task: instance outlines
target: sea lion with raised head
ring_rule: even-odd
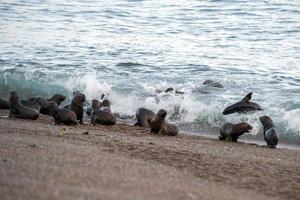
[[[114,125],[116,123],[116,119],[114,115],[112,114],[110,106],[110,101],[106,99],[101,103],[101,106],[99,110],[95,110],[92,112],[91,121],[91,122],[94,126],[96,123],[104,125]]]
[[[52,101],[56,102],[58,106],[66,99],[66,96],[65,96],[61,94],[56,94],[54,95],[50,98],[46,99],[48,103],[49,102]],[[42,106],[40,110],[41,115],[42,114],[49,115],[49,110],[45,107],[47,106]],[[26,100],[30,100],[32,101],[36,99],[37,98],[30,98]]]
[[[241,101],[234,104],[224,109],[223,114],[226,115],[231,114],[236,112],[241,113],[246,112],[259,110],[263,110],[259,104],[252,102],[250,102],[250,101],[252,97],[252,92],[250,93],[248,93]]]
[[[23,119],[27,119],[36,120],[39,116],[39,111],[35,109],[27,107],[21,104],[20,99],[16,92],[14,91],[13,90],[10,94],[9,103],[10,110],[9,117],[19,118]]]
[[[80,123],[83,124],[83,105],[86,99],[85,95],[81,93],[78,92],[74,97],[71,102],[70,109],[70,110],[74,111],[77,117],[77,121],[78,119]]]
[[[220,134],[219,139],[221,140],[225,140],[230,141],[237,142],[238,138],[243,134],[250,131],[253,127],[252,126],[245,122],[240,122],[242,123],[235,124],[229,123],[225,123],[220,130]]]
[[[77,119],[76,113],[71,110],[63,108],[62,109],[60,108],[59,107],[55,101],[49,101],[46,107],[49,111],[49,115],[53,117],[55,121],[55,124],[63,124],[72,125],[76,125],[78,124]]]
[[[276,148],[279,139],[279,135],[275,126],[272,119],[268,116],[263,116],[259,118],[264,128],[264,138],[266,142],[268,147],[272,148]]]
[[[5,100],[0,98],[0,109],[9,109],[9,102]]]
[[[152,119],[155,117],[155,113],[148,109],[144,108],[139,108],[136,113],[136,117],[137,121],[135,124],[135,126],[148,127],[149,127],[150,124]]]
[[[100,109],[101,104],[99,100],[95,99],[92,99],[91,104],[91,106],[86,109],[86,114],[91,117],[92,112]]]
[[[150,129],[151,133],[161,134],[166,135],[176,136],[178,133],[178,129],[175,125],[167,123],[165,119],[166,115],[167,115],[167,111],[163,109],[160,109],[152,120],[151,119],[150,125]]]
[[[36,97],[38,98],[30,98],[26,100],[21,100],[22,105],[32,108],[36,109],[36,110],[40,111],[42,107],[46,107],[47,105],[47,101],[41,97]]]

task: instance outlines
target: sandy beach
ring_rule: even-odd
[[[0,111],[0,193],[1,199],[300,199],[300,151],[288,149],[272,149],[244,143],[225,142],[214,139],[180,133],[177,137],[162,136],[149,134],[147,129],[121,124],[110,127],[85,125],[75,126],[57,126],[51,117],[41,115],[37,121],[14,119],[7,118],[8,111]]]

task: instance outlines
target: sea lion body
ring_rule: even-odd
[[[269,116],[263,116],[259,118],[261,122],[264,127],[264,138],[266,142],[268,147],[272,148],[276,148],[277,145],[279,140],[279,135],[277,130],[272,120]]]
[[[78,124],[77,120],[77,116],[76,115],[72,110],[66,109],[64,108],[60,109],[56,102],[52,101],[48,102],[47,108],[49,111],[49,115],[53,117],[55,120],[55,124],[59,124],[76,125]]]
[[[0,98],[0,109],[9,109],[9,102],[5,100]]]
[[[163,109],[160,109],[152,120],[151,119],[150,125],[150,129],[151,133],[161,134],[166,135],[176,136],[178,133],[178,128],[174,125],[170,124],[166,122],[165,118],[167,114],[167,111]]]
[[[248,95],[244,97],[241,101],[234,104],[224,109],[223,114],[226,115],[231,114],[236,112],[240,113],[252,111],[263,110],[259,104],[252,102],[250,102],[250,101],[252,97],[252,93],[249,93]]]
[[[116,123],[116,119],[113,115],[111,111],[110,104],[109,100],[103,100],[103,103],[102,101],[100,109],[93,110],[91,117],[91,122],[94,126],[97,122],[98,124],[107,125],[114,125]]]
[[[30,98],[26,100],[21,100],[22,105],[32,108],[37,109],[35,110],[41,111],[39,110],[43,107],[46,107],[47,105],[47,101],[41,97],[37,97],[39,98]]]
[[[55,103],[59,106],[61,103],[62,102],[63,102],[66,98],[67,97],[61,94],[56,94],[54,95],[50,98],[46,99],[48,103],[49,102],[52,101],[57,102]],[[41,115],[42,114],[49,115],[49,111],[46,107],[48,106],[42,106],[40,110]]]
[[[220,130],[220,134],[219,139],[222,140],[232,141],[237,142],[237,141],[239,137],[240,136],[246,132],[250,132],[248,131],[252,130],[252,126],[245,122],[240,122],[242,123],[235,124],[229,123],[225,123]]]
[[[74,111],[77,117],[77,119],[82,125],[83,121],[83,103],[84,103],[86,98],[84,94],[78,93],[77,93],[72,100],[70,108],[70,110]]]
[[[202,84],[206,86],[214,87],[219,88],[224,88],[224,87],[221,83],[211,80],[205,80]]]
[[[9,117],[19,118],[23,119],[27,119],[36,120],[39,116],[39,111],[35,109],[28,107],[25,106],[21,104],[20,99],[16,92],[14,91],[13,90],[10,94],[9,103],[10,110]]]
[[[139,108],[136,113],[136,117],[137,121],[135,125],[135,126],[148,127],[151,122],[151,120],[155,117],[155,113],[150,110],[149,110],[145,108]]]

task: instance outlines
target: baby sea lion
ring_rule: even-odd
[[[83,103],[84,103],[86,99],[85,95],[81,93],[77,93],[72,100],[70,108],[70,110],[74,111],[77,117],[77,121],[78,119],[81,124],[83,123]]]
[[[9,102],[5,100],[0,98],[0,109],[9,109]]]
[[[219,88],[224,88],[224,87],[221,83],[211,80],[205,80],[202,84],[207,86]]]
[[[9,117],[19,118],[24,119],[29,119],[36,120],[39,116],[39,112],[35,109],[27,107],[21,104],[20,99],[16,92],[14,91],[13,90],[10,94],[9,103],[10,110]]]
[[[148,127],[151,122],[151,120],[155,117],[155,113],[150,110],[149,110],[145,108],[139,108],[136,113],[136,117],[137,121],[135,124],[135,126]]]
[[[91,102],[92,104],[90,108],[89,106],[86,110],[86,114],[89,116],[91,116],[92,113],[95,109],[95,111],[100,109],[101,104],[99,100],[95,99],[94,98]]]
[[[95,110],[92,112],[91,121],[91,122],[94,126],[96,123],[104,125],[114,125],[116,123],[116,119],[112,113],[111,110],[110,105],[110,101],[105,99],[101,104],[101,106],[99,110]]]
[[[55,124],[63,124],[72,125],[76,125],[78,124],[77,119],[76,113],[71,110],[63,108],[61,110],[55,101],[51,101],[47,103],[47,108],[49,111],[49,115],[53,117],[55,120]]]
[[[29,100],[21,100],[22,105],[32,108],[37,109],[35,110],[41,111],[39,110],[43,107],[46,107],[47,105],[47,101],[41,97],[36,97],[38,98],[29,98]]]
[[[240,136],[246,132],[250,132],[248,131],[252,130],[252,126],[245,122],[240,122],[242,123],[235,124],[229,123],[225,123],[220,130],[221,137],[220,135],[219,138],[221,140],[225,140],[230,141],[237,142],[239,136]]]
[[[151,133],[157,133],[155,134],[161,133],[159,134],[175,136],[178,134],[178,128],[174,125],[170,124],[166,122],[165,118],[167,114],[167,111],[163,109],[160,109],[155,116],[151,121],[150,124],[150,129]]]
[[[239,113],[252,111],[259,110],[263,110],[259,104],[252,102],[250,102],[250,101],[252,97],[252,92],[248,94],[241,100],[242,101],[236,103],[232,105],[227,107],[223,112],[224,116],[225,115],[231,114],[237,112]]]
[[[268,147],[272,148],[276,148],[279,139],[279,135],[275,126],[272,120],[269,116],[263,116],[259,118],[264,128],[264,138],[266,142]]]

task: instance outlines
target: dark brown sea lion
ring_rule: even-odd
[[[165,92],[166,93],[168,93],[173,92],[173,91],[177,94],[182,95],[185,93],[181,91],[180,91],[177,89],[174,91],[174,88],[170,87],[166,89]]]
[[[207,86],[219,88],[224,88],[224,87],[221,83],[211,80],[205,80],[202,84]]]
[[[41,97],[36,98],[32,99],[31,98],[28,100],[21,100],[22,105],[32,108],[37,109],[35,110],[41,111],[39,110],[43,107],[46,107],[47,105],[47,101]]]
[[[135,124],[135,126],[148,127],[151,122],[151,120],[155,117],[155,113],[148,109],[144,108],[139,108],[136,113],[136,117],[137,121]]]
[[[237,142],[239,136],[240,136],[246,132],[250,132],[248,131],[252,130],[252,126],[245,122],[240,122],[242,123],[235,124],[229,123],[225,123],[220,130],[221,137],[220,135],[219,138],[221,140],[225,140],[230,141]]]
[[[5,100],[0,98],[0,109],[9,109],[9,102]]]
[[[276,148],[279,139],[279,135],[275,126],[272,120],[269,116],[263,116],[259,118],[261,122],[264,127],[264,138],[266,142],[268,147],[272,148]]]
[[[101,104],[101,106],[99,110],[95,110],[92,112],[91,121],[91,122],[94,126],[96,123],[104,125],[114,125],[116,123],[116,119],[114,115],[112,114],[110,106],[110,101],[105,99]]]
[[[9,117],[19,118],[24,119],[29,119],[36,120],[39,116],[39,112],[35,109],[27,107],[21,104],[20,99],[16,92],[14,91],[13,90],[10,94],[9,103],[10,110]]]
[[[231,114],[237,112],[239,113],[253,111],[259,110],[263,110],[260,105],[256,104],[258,103],[250,102],[250,101],[252,97],[252,92],[248,94],[239,102],[227,107],[223,112],[224,116],[225,115]]]
[[[86,99],[85,95],[81,93],[77,93],[72,100],[70,108],[70,110],[74,111],[77,117],[77,121],[78,119],[81,124],[83,123],[83,105]]]
[[[58,106],[66,99],[66,96],[65,96],[61,94],[56,94],[54,95],[50,98],[46,99],[48,103],[49,102],[52,101],[56,102]],[[49,115],[49,110],[45,107],[47,106],[42,106],[40,110],[41,115],[42,114]],[[26,100],[30,100],[32,101],[36,99],[37,98],[30,98]]]
[[[159,134],[175,136],[178,134],[178,129],[175,125],[167,123],[165,119],[166,115],[167,115],[167,111],[163,109],[160,109],[155,116],[151,121],[150,125],[150,129],[151,133],[157,133],[155,134],[161,133]]]
[[[55,101],[49,101],[47,105],[47,109],[49,110],[49,114],[51,117],[52,115],[55,120],[55,124],[63,124],[72,125],[76,125],[78,124],[77,119],[76,113],[71,110],[63,108],[61,110]]]
[[[101,104],[99,100],[95,99],[94,98],[91,102],[91,106],[86,109],[86,114],[89,116],[91,116],[92,112],[100,109]]]

